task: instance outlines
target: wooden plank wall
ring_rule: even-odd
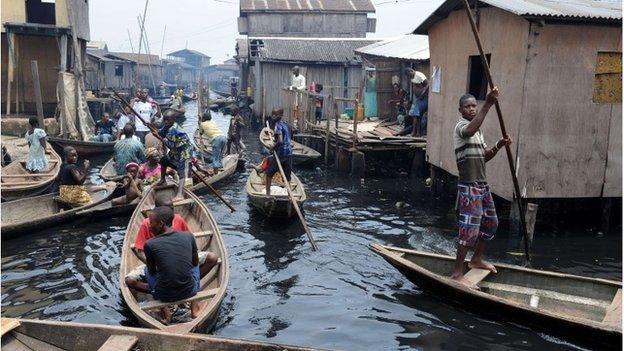
[[[296,64],[288,63],[271,63],[266,62],[261,63],[262,69],[262,82],[260,86],[256,86],[254,90],[254,113],[262,116],[262,88],[265,87],[265,95],[266,113],[269,114],[272,109],[282,107],[282,88],[289,86],[291,82],[291,69]],[[309,87],[312,81],[328,86],[333,82],[336,86],[343,85],[344,66],[338,65],[306,65],[302,63],[298,65],[302,67],[302,73],[305,69],[306,82]],[[348,86],[359,86],[361,74],[361,66],[348,66]],[[348,89],[348,97],[353,98],[358,90],[353,89]],[[336,89],[336,96],[343,96],[342,89]],[[322,93],[326,95],[330,94],[330,89],[326,88]],[[325,114],[329,107],[325,104],[324,109]]]
[[[56,93],[57,78],[59,63],[59,52],[56,37],[32,36],[15,35],[16,46],[17,66],[14,71],[14,83],[12,86],[11,96],[14,103],[16,95],[15,88],[17,83],[19,86],[19,102],[24,104],[25,112],[32,113],[36,112],[35,102],[31,70],[31,60],[38,60],[39,77],[45,116],[52,116],[57,102]],[[6,34],[2,33],[2,69],[1,76],[2,92],[1,97],[3,106],[6,102],[7,71],[8,61],[8,46],[6,40]],[[16,111],[13,107],[11,111]]]
[[[401,67],[401,62],[398,60],[389,59],[387,60],[379,60],[374,62],[376,73],[377,104],[378,112],[378,116],[384,118],[393,117],[391,118],[396,119],[396,109],[394,104],[392,105],[388,104],[388,101],[394,99],[395,94],[392,84],[392,77],[396,75],[400,79],[402,74]]]
[[[247,16],[247,32],[250,37],[260,37],[265,36],[280,37],[365,37],[367,30],[367,14],[362,14],[304,13],[249,13]]]
[[[598,51],[621,51],[621,27],[612,27],[593,25],[562,25],[548,24],[543,27],[531,26],[530,44],[524,93],[519,151],[520,166],[519,179],[521,186],[525,188],[527,196],[539,198],[548,197],[601,197],[606,167],[609,183],[605,188],[605,196],[621,196],[621,104],[597,103],[592,102],[594,80]],[[607,152],[612,163],[607,167]]]
[[[437,24],[429,30],[430,62],[431,69],[436,65],[441,68],[441,92],[429,94],[429,106],[427,152],[428,161],[435,166],[443,169],[452,174],[457,175],[456,163],[452,138],[452,132],[459,118],[458,103],[460,96],[466,93],[468,88],[468,61],[470,55],[478,55],[478,51],[464,10],[451,12],[448,17]],[[505,117],[506,126],[513,139],[517,141],[518,129],[522,104],[522,94],[529,28],[528,21],[496,8],[480,9],[480,32],[485,52],[491,54],[491,67],[494,80],[501,90],[500,104]],[[488,179],[495,193],[507,199],[512,197],[511,179],[503,152],[487,164]],[[492,146],[501,136],[500,130],[494,109],[492,109],[482,128],[487,143]]]

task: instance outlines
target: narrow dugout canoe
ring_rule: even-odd
[[[294,216],[296,212],[288,195],[276,195],[272,194],[267,196],[265,192],[265,184],[262,177],[254,170],[252,170],[246,184],[246,190],[251,204],[268,217],[288,218]],[[303,185],[296,175],[292,172],[291,179],[291,185],[293,196],[301,209],[307,197]]]
[[[31,233],[43,229],[48,229],[53,226],[67,223],[84,215],[84,211],[103,203],[110,199],[115,188],[115,183],[106,183],[108,189],[90,193],[93,201],[91,204],[73,208],[63,204],[56,199],[58,194],[48,194],[6,202],[1,204],[1,222],[0,229],[3,240],[14,237],[18,234],[26,232]]]
[[[186,221],[196,238],[198,250],[212,252],[220,258],[220,263],[201,279],[199,292],[193,297],[183,301],[199,300],[204,303],[198,317],[189,322],[174,324],[168,326],[161,323],[158,319],[153,317],[149,312],[154,311],[158,312],[160,307],[178,304],[182,302],[164,303],[153,299],[152,295],[139,293],[135,296],[125,283],[125,276],[142,263],[135,255],[131,249],[141,224],[144,218],[143,211],[154,208],[154,196],[161,192],[166,192],[175,197],[175,186],[171,185],[166,187],[158,189],[151,188],[145,195],[135,210],[129,222],[123,242],[120,269],[120,285],[123,297],[131,311],[143,326],[176,333],[187,333],[201,329],[211,330],[215,323],[221,303],[225,295],[229,279],[229,269],[227,252],[217,224],[211,213],[202,201],[190,191],[185,189],[183,201],[174,204],[175,213],[180,214]]]
[[[117,175],[117,171],[116,173],[114,158],[110,158],[100,170],[100,177],[105,181],[118,181],[122,179],[125,175]]]
[[[1,318],[2,337],[1,344],[2,350],[12,351],[39,350],[61,351],[126,350],[175,351],[179,350],[192,351],[232,350],[245,351],[312,351],[317,349],[247,340],[218,337],[199,334],[190,334],[182,335],[153,330],[120,326],[88,324],[67,322]]]
[[[2,168],[0,181],[1,181],[0,189],[3,200],[9,201],[26,197],[30,197],[45,193],[53,184],[59,173],[62,161],[60,156],[56,153],[52,147],[48,147],[46,151],[46,155],[49,165],[47,170],[36,173],[30,173],[26,168],[26,160],[24,159],[14,161],[10,164]]]
[[[58,137],[48,136],[47,139],[57,150],[58,152],[62,152],[63,149],[68,146],[71,146],[75,148],[80,158],[82,158],[85,156],[89,156],[110,153],[114,151],[115,142],[82,141],[78,140],[74,140],[66,139]]]
[[[321,157],[320,153],[313,149],[300,143],[291,140],[293,146],[292,161],[293,165],[298,165],[313,161]],[[269,128],[265,127],[262,130],[259,136],[260,141],[262,145],[266,148],[268,148],[272,141],[272,137],[273,133]]]
[[[226,156],[222,159],[223,168],[216,174],[210,177],[205,176],[204,178],[207,183],[211,185],[226,179],[236,172],[237,167],[239,159],[238,154],[234,154]],[[187,189],[191,190],[192,192],[197,193],[207,189],[207,186],[200,180],[194,180],[193,185],[190,187],[187,186]]]
[[[622,287],[621,282],[531,269],[505,264],[496,264],[498,273],[494,274],[478,269],[469,270],[466,261],[464,271],[468,271],[465,276],[480,287],[481,291],[470,289],[449,279],[455,257],[448,256],[374,244],[369,248],[380,255],[402,273],[413,283],[424,289],[432,291],[435,295],[451,299],[479,312],[494,315],[515,323],[521,323],[532,326],[547,332],[570,337],[589,344],[599,344],[611,348],[621,347],[622,329],[621,319]]]

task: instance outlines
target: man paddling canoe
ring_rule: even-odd
[[[496,102],[499,93],[497,86],[486,96],[486,101],[481,110],[478,110],[476,98],[470,94],[463,95],[459,101],[459,111],[462,116],[455,126],[453,133],[454,145],[459,176],[458,187],[459,232],[458,240],[459,244],[451,278],[452,279],[473,289],[479,289],[476,285],[465,278],[463,272],[463,263],[469,249],[474,249],[474,253],[468,265],[471,268],[477,268],[489,270],[496,274],[496,268],[490,263],[483,261],[482,257],[487,242],[493,238],[498,226],[498,220],[491,192],[486,180],[485,163],[492,159],[503,146],[511,144],[511,139],[500,139],[492,149],[487,149],[480,128],[491,106]]]

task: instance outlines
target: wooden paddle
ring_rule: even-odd
[[[152,125],[144,120],[133,108],[129,103],[114,90],[113,91],[114,95],[127,107],[132,111],[134,115],[142,121],[144,125],[148,126],[152,134],[157,138],[164,144],[165,144],[163,139],[158,133]],[[212,193],[216,196],[233,212],[235,211],[235,208],[220,195],[197,171],[191,165],[191,172],[203,183],[210,189]]]
[[[526,228],[526,224],[524,208],[522,201],[519,184],[516,175],[516,171],[510,146],[505,144],[505,147],[510,171],[512,177],[515,195],[518,200],[518,206],[521,225],[520,229],[524,238],[524,246],[525,256],[527,263],[530,262],[529,240]],[[476,24],[467,0],[463,0],[464,7],[471,26],[472,31],[478,48],[484,69],[484,72],[490,89],[494,88],[493,80],[492,79],[489,64],[486,58]],[[495,107],[498,117],[500,127],[502,134],[505,139],[509,138],[505,126],[502,113],[498,99],[495,103]]]
[[[280,172],[280,174],[284,181],[290,199],[300,220],[309,239],[313,249],[313,251],[317,251],[318,248],[312,235],[302,214],[297,202],[293,196],[291,187],[290,182],[286,177],[282,167],[280,159],[277,155],[276,151],[272,151],[274,156]]]

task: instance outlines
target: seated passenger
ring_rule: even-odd
[[[126,165],[126,175],[123,179],[118,186],[124,187],[125,195],[112,199],[112,205],[121,205],[130,203],[142,195],[143,185],[138,176],[139,168],[139,164],[131,162]]]
[[[126,283],[129,288],[146,293],[151,293],[155,299],[165,302],[173,302],[189,298],[197,294],[200,289],[201,276],[205,275],[217,262],[217,256],[211,253],[198,253],[197,245],[193,234],[187,231],[179,231],[172,228],[174,219],[174,212],[172,208],[167,206],[155,207],[149,216],[150,230],[156,235],[144,244],[144,251],[146,262],[145,266],[141,265],[125,278]],[[201,308],[199,301],[191,301],[191,317],[196,319]],[[171,320],[171,310],[166,307],[161,310],[163,323],[168,324]]]

